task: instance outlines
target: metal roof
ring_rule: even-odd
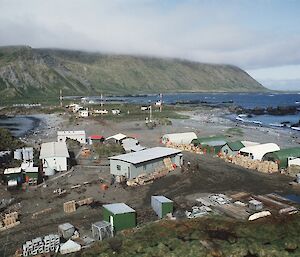
[[[93,134],[95,135],[90,135],[89,138],[93,140],[99,140],[105,138],[101,135],[99,135]]]
[[[203,144],[213,141],[226,141],[226,137],[221,135],[219,136],[213,136],[205,137],[197,138],[193,140],[192,139],[192,143],[197,145],[202,144]]]
[[[162,138],[167,139],[171,142],[175,142],[182,141],[186,143],[191,143],[192,140],[197,138],[197,135],[193,132],[185,132],[181,133],[172,133],[163,135]]]
[[[68,223],[62,223],[64,224],[60,224],[58,227],[60,230],[65,231],[71,229],[75,228],[74,227],[72,224]]]
[[[205,145],[214,147],[215,146],[222,146],[226,144],[226,141],[222,140],[218,140],[214,141],[211,141],[201,144],[205,146]]]
[[[127,137],[126,135],[120,133],[115,135],[105,138],[107,139],[105,140],[113,139],[118,140],[118,141],[123,139]]]
[[[233,151],[238,151],[242,148],[246,146],[240,141],[236,141],[234,142],[228,142],[227,144],[229,148]]]
[[[52,157],[69,157],[69,155],[66,143],[64,142],[50,142],[48,143],[43,143],[41,146],[40,157],[38,158],[42,159]]]
[[[256,159],[261,160],[266,153],[272,152],[280,150],[280,148],[277,144],[273,143],[264,143],[266,144],[262,144],[246,147],[244,147],[240,149],[240,153],[246,153],[251,154],[253,155],[253,159]]]
[[[288,161],[286,160],[290,157],[294,157],[296,158],[300,157],[300,147],[294,147],[292,148],[284,149],[268,153],[266,153],[263,157],[264,160],[268,160],[279,161],[280,168],[281,167],[285,167],[288,165]]]
[[[98,228],[105,228],[111,225],[109,222],[102,220],[104,221],[100,221],[92,224],[92,225],[97,227]]]
[[[156,147],[152,148],[146,149],[145,150],[132,153],[125,154],[109,157],[109,159],[114,160],[119,160],[134,164],[136,164],[152,160],[166,157],[172,155],[181,153],[181,151],[180,150],[164,147]]]
[[[135,212],[136,211],[124,203],[115,203],[113,204],[109,204],[103,205],[103,208],[107,209],[109,211],[114,214],[119,214]]]
[[[164,196],[151,196],[160,202],[163,203],[169,202],[173,202],[173,201],[169,199]]]
[[[15,168],[9,168],[5,169],[4,174],[5,175],[12,174],[16,174],[21,173],[22,169],[21,171],[21,167],[17,167]]]
[[[147,148],[140,145],[134,145],[129,147],[131,151],[132,151],[136,152],[141,151],[146,149]]]

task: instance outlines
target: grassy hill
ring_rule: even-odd
[[[2,99],[21,98],[35,98],[58,97],[59,90],[63,89],[64,95],[96,95],[101,93],[114,94],[126,94],[180,92],[247,92],[262,91],[267,90],[240,68],[230,65],[216,65],[199,63],[175,59],[166,59],[120,55],[109,55],[67,50],[43,49],[35,49],[23,46],[0,47],[0,91]]]

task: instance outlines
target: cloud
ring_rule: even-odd
[[[66,0],[62,1],[58,0],[45,1],[35,0],[0,0],[0,45],[15,45],[25,44],[34,47],[51,47],[125,54],[131,54],[183,58],[201,62],[228,63],[240,66],[244,68],[257,68],[300,63],[300,34],[292,32],[288,35],[276,32],[269,27],[265,29],[241,19],[241,15],[236,15],[243,6],[232,4],[222,5],[217,1],[202,1],[190,0],[186,1],[156,0]]]

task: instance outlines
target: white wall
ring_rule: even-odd
[[[51,157],[49,158],[42,159],[43,169],[44,173],[47,168],[49,168],[54,169],[58,171],[67,171],[67,158],[65,157]]]
[[[300,158],[296,158],[294,159],[288,160],[288,166],[295,165],[300,166]]]
[[[86,135],[84,134],[77,134],[71,131],[68,134],[67,132],[62,135],[58,135],[57,137],[57,141],[60,142],[65,142],[67,138],[69,138],[75,140],[76,140],[82,144],[85,144],[86,142]]]

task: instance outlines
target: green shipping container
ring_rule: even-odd
[[[151,205],[153,209],[160,218],[164,218],[168,213],[173,213],[173,201],[169,199],[164,196],[152,196],[151,199]]]
[[[130,228],[136,227],[136,213],[134,209],[123,203],[114,203],[116,204],[111,204],[103,205],[103,220],[110,222],[113,226],[115,232]]]

